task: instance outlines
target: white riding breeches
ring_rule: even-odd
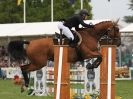
[[[59,30],[62,30],[62,32],[68,39],[72,38],[70,39],[74,40],[74,36],[68,27],[64,26],[63,23],[64,22],[59,22],[58,27]]]

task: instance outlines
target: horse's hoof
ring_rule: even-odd
[[[21,93],[22,93],[27,89],[26,86],[21,86]]]
[[[25,90],[21,88],[21,93],[25,92],[23,91]]]
[[[94,69],[93,65],[90,63],[89,62],[86,66],[87,69]]]

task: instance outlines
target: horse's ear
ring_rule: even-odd
[[[119,17],[117,20],[113,22],[115,24],[113,25],[117,25],[120,19]]]

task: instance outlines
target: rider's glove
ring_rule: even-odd
[[[89,24],[90,28],[94,28],[94,25],[91,23]]]
[[[90,23],[90,28],[94,28],[95,26],[91,24]]]

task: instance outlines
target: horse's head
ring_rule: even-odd
[[[121,42],[121,33],[119,32],[119,28],[117,23],[119,22],[117,20],[116,22],[110,21],[106,21],[102,22],[98,24],[96,24],[96,28],[100,31],[98,32],[103,32],[100,34],[104,34],[101,36],[100,43],[102,45],[115,45],[120,46]]]

